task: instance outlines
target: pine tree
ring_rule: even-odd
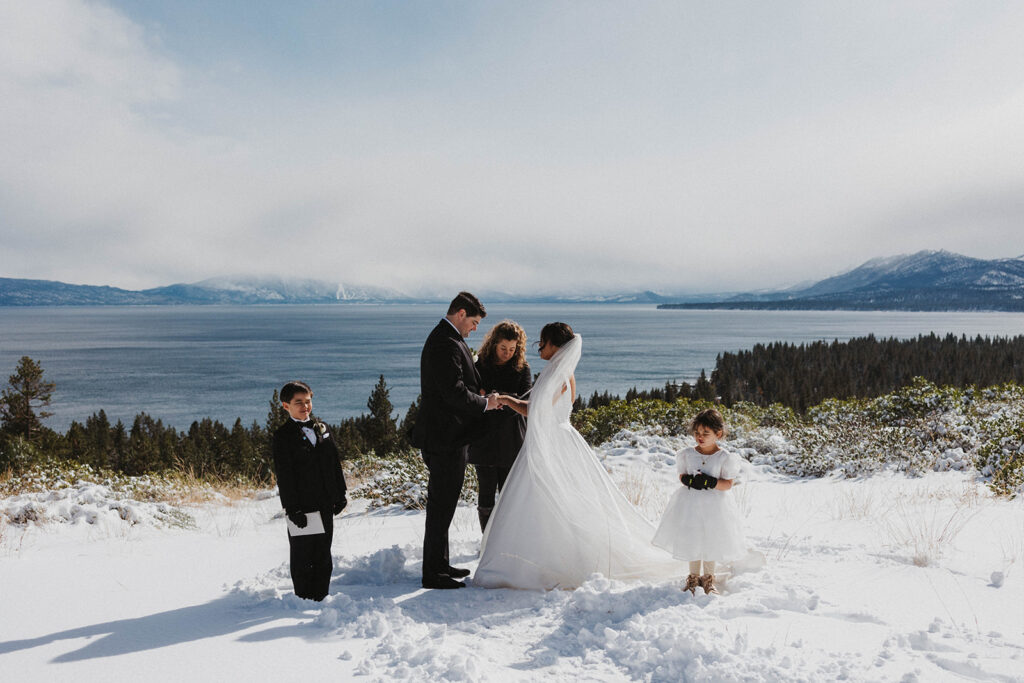
[[[223,474],[241,475],[251,478],[257,477],[260,468],[257,450],[252,441],[250,432],[244,426],[240,418],[237,418],[231,430],[226,451],[226,460],[220,464],[220,469]]]
[[[715,398],[715,390],[713,385],[707,379],[705,371],[702,369],[695,387],[695,394],[698,399],[713,401]]]
[[[384,376],[380,375],[379,380],[368,398],[367,405],[370,413],[364,428],[364,436],[367,446],[373,450],[375,454],[382,457],[394,453],[397,449],[399,439],[396,421],[392,415],[393,406],[389,398],[389,390],[386,385]]]
[[[420,394],[410,406],[403,419],[399,428],[399,448],[406,449],[412,448],[412,434],[421,405],[422,395]]]
[[[278,391],[276,388],[273,392],[272,397],[269,403],[269,408],[265,424],[265,428],[268,438],[272,438],[274,432],[286,421],[286,413],[282,408]]]
[[[111,426],[104,410],[102,409],[86,419],[84,431],[86,437],[85,448],[81,456],[75,456],[81,461],[99,468],[112,468],[115,464],[111,434]]]
[[[40,421],[53,414],[42,409],[50,405],[50,400],[55,387],[54,383],[43,381],[43,368],[28,356],[23,356],[16,367],[15,373],[9,377],[9,387],[0,394],[0,427],[9,433],[22,436],[31,441],[38,436],[43,428]]]
[[[360,457],[363,453],[364,444],[362,436],[359,429],[357,419],[350,418],[343,421],[335,431],[334,440],[342,459],[351,460]]]
[[[112,469],[119,472],[130,474],[135,474],[131,470],[128,456],[129,452],[129,439],[126,427],[120,419],[110,431],[113,457]]]
[[[160,470],[159,435],[157,429],[157,423],[150,416],[143,412],[136,415],[128,435],[127,450],[125,461],[123,464],[124,470],[127,474],[136,475]]]

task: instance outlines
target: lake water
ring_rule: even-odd
[[[141,410],[181,429],[206,416],[230,423],[240,416],[246,424],[264,421],[273,390],[289,379],[302,379],[314,386],[314,412],[330,422],[365,412],[367,398],[379,375],[384,374],[397,412],[403,414],[419,392],[418,365],[422,343],[445,309],[435,305],[283,305],[279,306],[58,307],[0,308],[0,379],[12,374],[20,356],[28,355],[43,365],[45,378],[56,383],[48,426],[61,430],[103,408],[111,420],[129,421]],[[532,342],[545,322],[565,320],[584,338],[584,353],[577,372],[579,391],[585,397],[597,390],[623,394],[631,387],[648,388],[673,380],[694,381],[703,367],[710,374],[718,353],[746,349],[759,342],[837,340],[866,335],[906,338],[929,332],[1010,337],[1024,332],[1024,314],[994,313],[816,312],[787,311],[661,311],[650,305],[495,305],[468,343],[477,348],[490,326],[506,317],[522,323]],[[531,347],[530,362],[535,373],[544,366]]]

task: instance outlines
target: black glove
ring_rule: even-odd
[[[297,527],[301,529],[307,527],[307,518],[305,514],[299,511],[286,511],[287,518]]]
[[[343,494],[340,500],[334,504],[333,509],[333,514],[338,515],[344,510],[348,503],[347,497]]]
[[[717,485],[719,479],[703,473],[699,473],[693,477],[693,488],[700,490],[714,489]]]
[[[694,488],[694,475],[686,474],[681,474],[680,479],[681,483],[688,488]]]

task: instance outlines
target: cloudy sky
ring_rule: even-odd
[[[872,257],[941,248],[985,259],[1024,255],[1024,2],[977,2],[604,2],[597,0],[526,2],[291,2],[247,0],[0,0],[0,276],[141,288],[224,275],[298,275],[418,291],[462,287],[528,292],[650,288],[668,292],[717,291],[783,286],[845,271]]]

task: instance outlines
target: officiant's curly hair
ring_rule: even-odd
[[[496,324],[486,335],[479,351],[479,358],[485,363],[492,365],[497,365],[496,351],[498,344],[502,341],[515,341],[517,344],[515,353],[510,361],[518,372],[526,365],[526,356],[527,336],[523,328],[512,320],[505,319]]]

